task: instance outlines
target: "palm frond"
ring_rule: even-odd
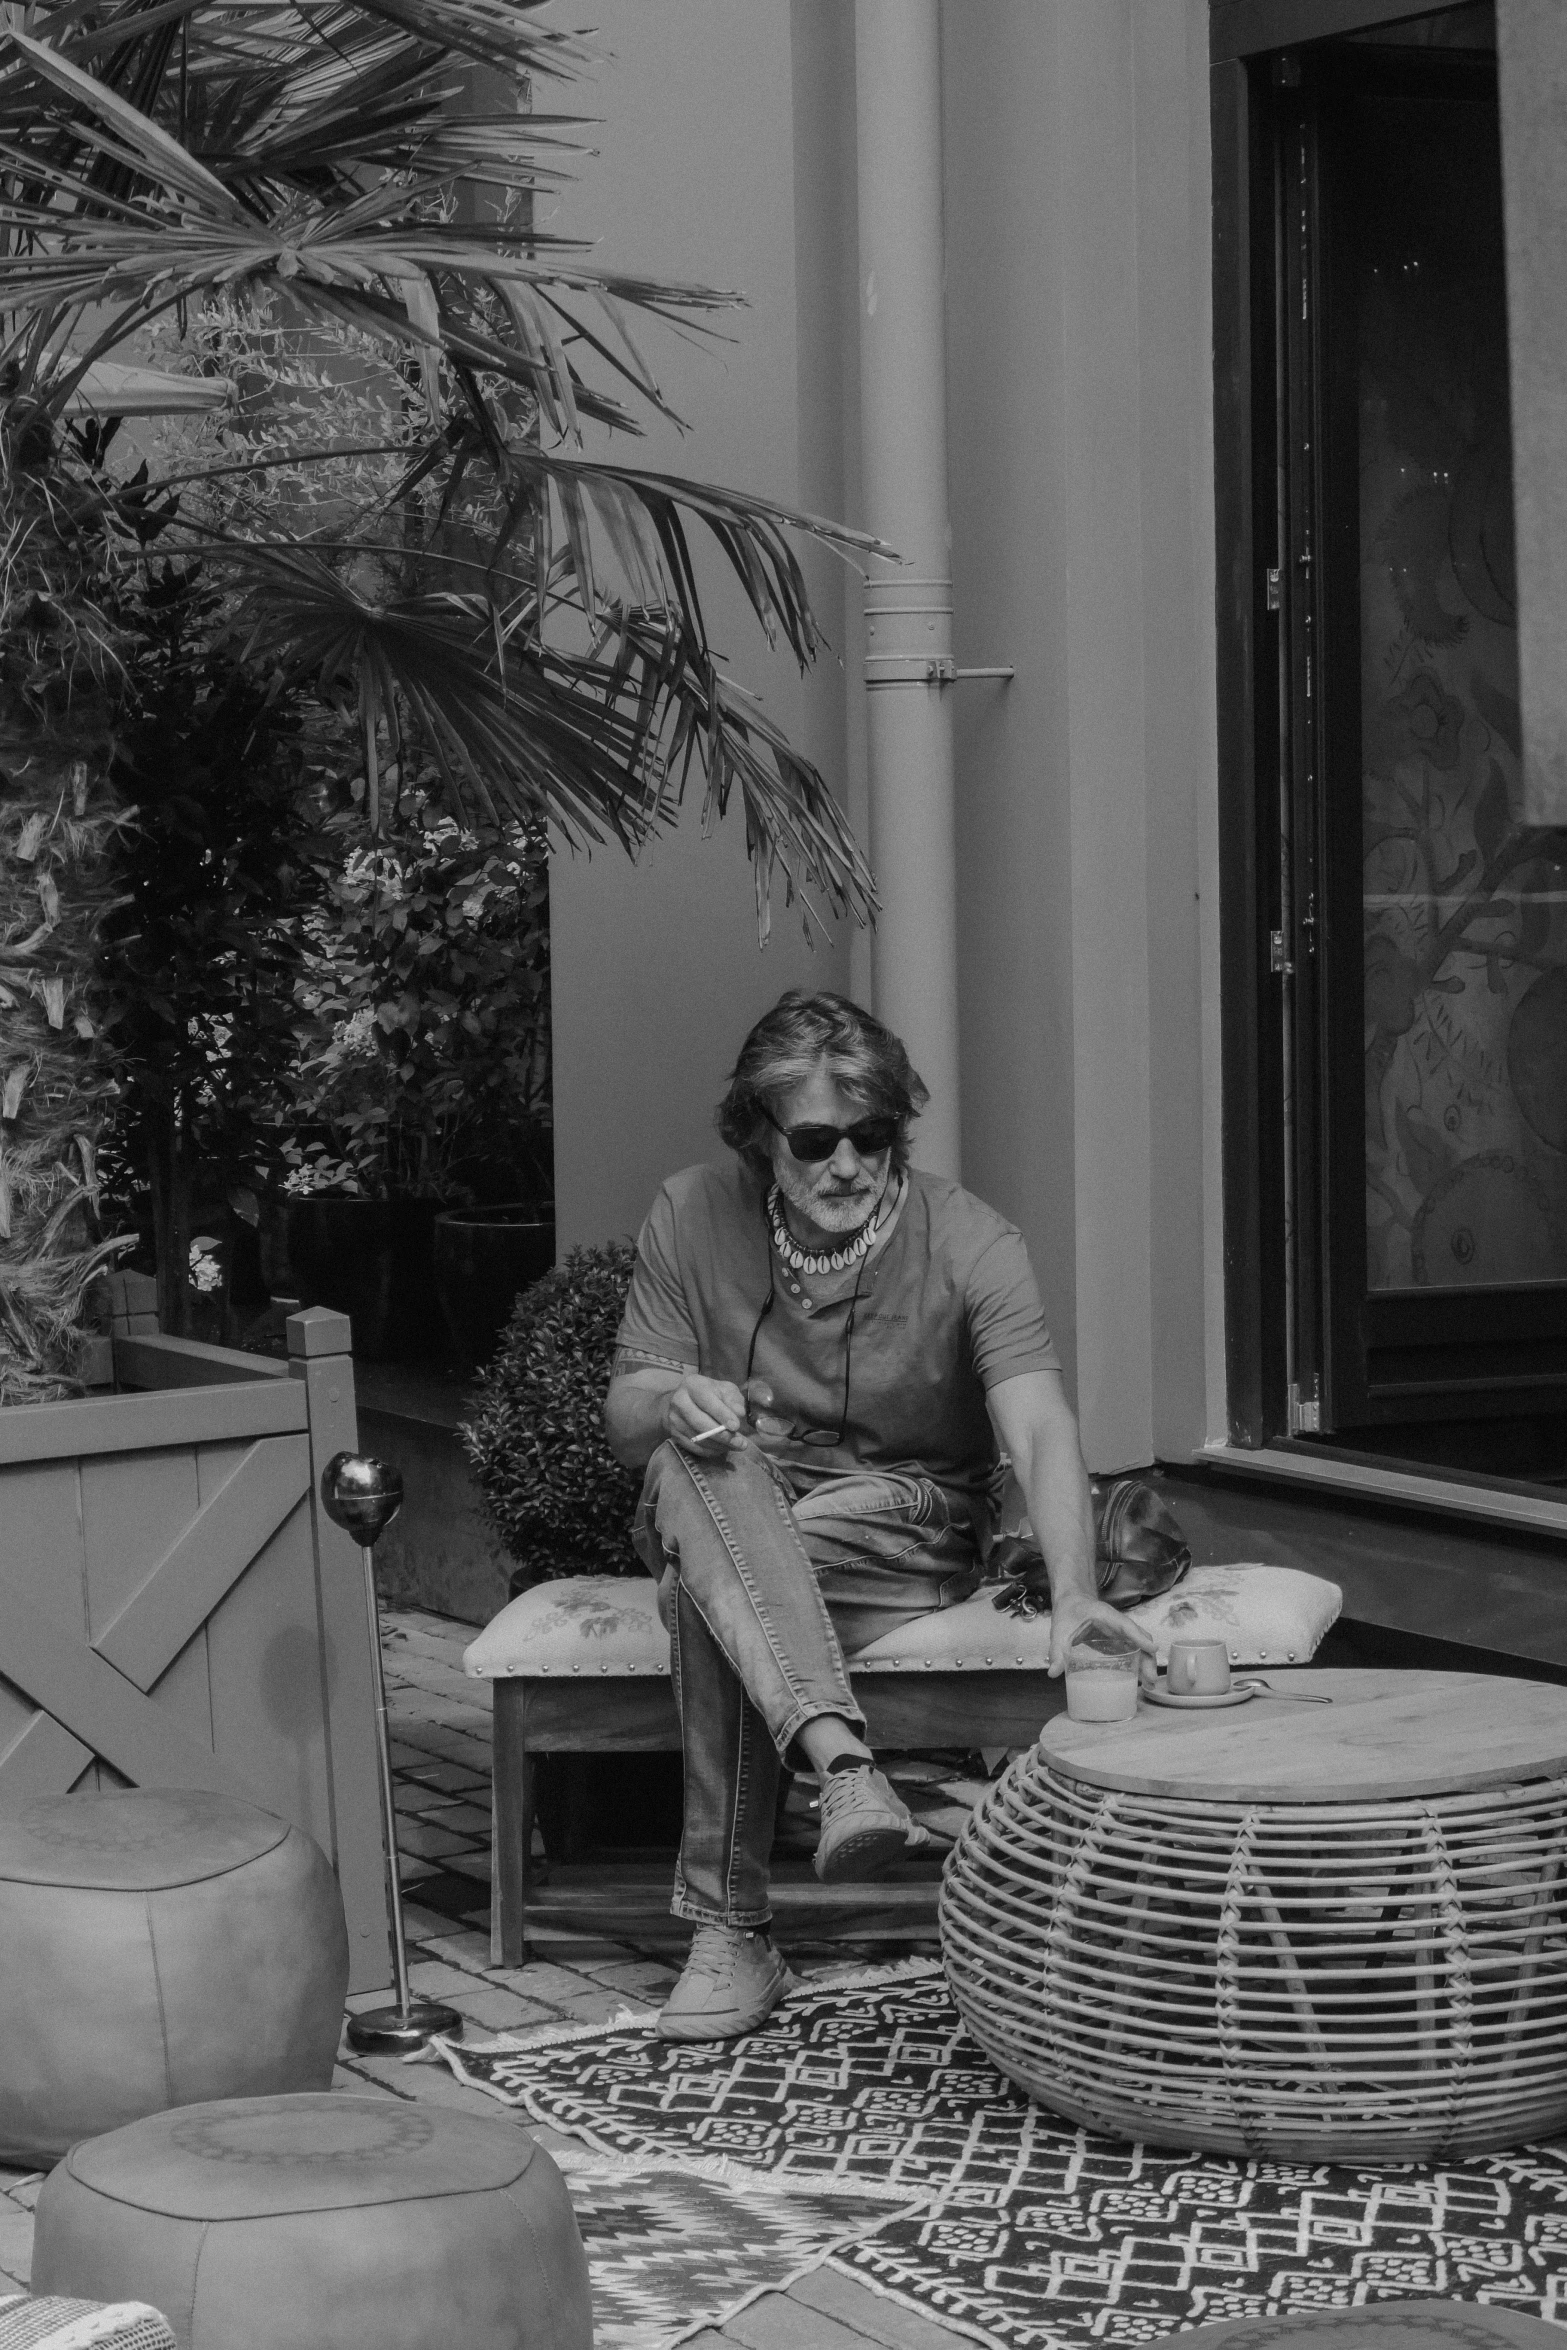
[[[520,75],[562,78],[582,68],[592,57],[591,45],[581,37],[536,21],[548,0],[329,0],[319,7],[306,0],[119,0],[106,8],[100,0],[63,0],[63,5],[40,9],[34,29],[40,38],[92,60],[113,60],[134,43],[188,26],[196,71],[213,61],[226,62],[231,71],[269,66],[279,73],[329,57],[350,57],[391,37],[439,57],[454,55]]]
[[[448,591],[380,604],[354,591],[320,555],[306,549],[235,544],[220,553],[241,594],[236,622],[249,654],[312,681],[322,697],[356,701],[365,748],[367,786],[376,789],[378,730],[388,729],[395,750],[399,696],[419,723],[445,777],[454,811],[465,821],[549,823],[571,846],[590,847],[612,838],[632,854],[676,818],[694,763],[705,774],[704,824],[718,820],[738,786],[757,875],[757,911],[765,934],[769,883],[775,870],[784,880],[786,904],[800,896],[809,923],[817,923],[816,898],[835,916],[872,917],[875,885],[819,773],[663,609],[626,610],[599,649],[583,656],[543,645],[482,598]]]
[[[345,434],[392,450],[373,512],[358,473],[351,513],[294,547],[259,509],[216,494],[235,449],[264,481],[273,433],[260,413],[242,419],[208,471],[177,465],[178,486],[95,476],[91,492],[137,546],[156,535],[230,580],[250,652],[358,710],[369,792],[406,716],[429,738],[454,803],[471,816],[547,819],[567,841],[638,847],[676,815],[698,770],[709,824],[740,794],[763,926],[772,876],[807,907],[869,918],[874,886],[822,778],[720,665],[709,642],[691,536],[705,534],[737,581],[762,632],[805,667],[821,649],[795,539],[809,535],[847,555],[888,552],[866,536],[728,488],[606,461],[585,446],[594,427],[635,433],[648,409],[674,415],[638,337],[645,320],[710,335],[741,297],[724,289],[593,270],[580,248],[536,231],[530,197],[568,165],[583,118],[468,104],[473,85],[572,76],[588,51],[541,21],[538,0],[63,0],[0,32],[0,386],[57,432],[89,366],[184,321],[234,308],[299,322],[301,335],[369,351],[389,390],[390,435]],[[363,536],[402,548],[405,594],[360,592],[352,565]],[[479,181],[495,192],[500,217],[477,228],[458,217],[453,186]],[[320,455],[288,440],[282,461],[296,477]]]
[[[502,251],[454,224],[387,221],[394,197],[382,189],[364,195],[345,220],[300,209],[275,225],[251,222],[230,192],[214,180],[221,206],[191,195],[179,220],[120,203],[116,217],[87,221],[68,243],[56,243],[58,206],[72,194],[71,184],[44,174],[37,198],[21,203],[0,188],[0,223],[22,247],[0,258],[0,305],[47,340],[74,309],[103,314],[97,333],[80,355],[82,366],[115,350],[161,311],[223,293],[278,294],[323,318],[341,319],[379,337],[392,355],[431,347],[542,399],[557,430],[576,432],[583,418],[632,431],[636,419],[621,399],[584,379],[567,345],[592,350],[622,386],[670,416],[674,414],[627,335],[604,333],[593,319],[625,307],[689,326],[737,305],[732,293],[579,269],[523,251]],[[407,316],[406,289],[427,286],[433,306],[422,328]],[[129,144],[107,132],[87,139],[103,155],[124,160]],[[60,377],[48,399],[58,413],[76,380]]]

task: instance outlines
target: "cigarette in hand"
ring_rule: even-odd
[[[685,1441],[692,1442],[704,1441],[716,1436],[730,1437],[741,1432],[723,1424],[715,1422],[691,1432]]]

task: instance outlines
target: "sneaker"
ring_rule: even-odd
[[[700,2041],[730,2039],[759,2027],[794,1980],[780,1954],[773,1947],[765,1930],[745,1930],[709,1923],[696,1929],[687,1963],[658,2018],[656,2029],[665,2040]]]
[[[813,1865],[819,1879],[829,1883],[866,1879],[897,1860],[933,1845],[929,1831],[917,1824],[882,1772],[866,1766],[843,1770],[828,1770],[821,1783],[819,1802],[820,1833]]]

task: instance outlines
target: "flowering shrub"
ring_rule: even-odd
[[[397,829],[377,840],[353,816],[339,822],[349,852],[329,883],[328,902],[309,916],[307,961],[295,988],[297,1056],[263,1111],[289,1191],[337,1190],[362,1195],[470,1199],[488,1186],[498,1196],[546,1197],[549,1190],[549,975],[545,840],[516,826],[485,841],[463,831],[417,790],[399,800]]]
[[[199,1235],[191,1242],[189,1254],[189,1271],[190,1285],[202,1296],[214,1294],[221,1289],[223,1277],[221,1262],[216,1252],[220,1244],[214,1236]]]

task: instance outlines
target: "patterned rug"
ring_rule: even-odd
[[[603,2156],[691,2164],[722,2158],[780,2189],[809,2186],[889,2188],[923,2202],[847,2244],[820,2239],[820,2256],[877,2291],[1000,2350],[1076,2350],[1080,2344],[1138,2345],[1190,2326],[1286,2311],[1316,2311],[1420,2296],[1484,2302],[1540,2318],[1567,2320],[1567,2147],[1551,2143],[1444,2167],[1297,2165],[1132,2147],[1072,2129],[1014,2091],[967,2037],[935,1962],[915,1961],[838,1981],[812,1980],[753,2035],[722,2047],[664,2044],[632,2016],[590,2036],[572,2031],[445,2052],[457,2075]]]
[[[839,2250],[846,2250],[923,2207],[923,2199],[829,2181],[780,2189],[778,2179],[727,2163],[633,2159],[557,2149],[554,2154],[567,2180],[592,2272],[595,2350],[665,2350],[704,2328],[720,2328],[761,2293],[785,2287]]]

